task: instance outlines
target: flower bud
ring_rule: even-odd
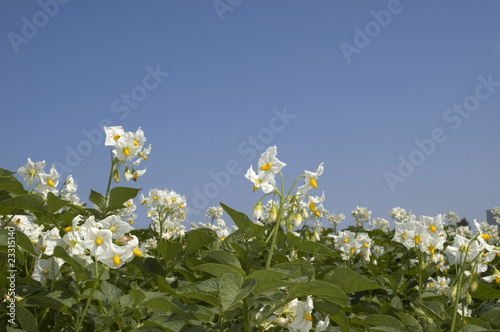
[[[298,213],[296,213],[293,217],[293,219],[295,227],[299,227],[303,221],[303,217],[302,214]]]
[[[132,236],[124,236],[119,238],[114,241],[115,243],[116,244],[120,246],[124,246],[128,244],[128,242],[134,239]]]
[[[260,220],[262,218],[263,214],[263,210],[262,205],[260,200],[254,207],[253,209],[253,213],[252,217],[255,219]]]
[[[477,280],[473,280],[470,286],[470,288],[471,292],[475,292],[477,290],[478,284]]]
[[[274,222],[275,220],[276,222],[277,216],[277,211],[276,206],[273,205],[271,209],[270,210],[269,214],[270,220]]]

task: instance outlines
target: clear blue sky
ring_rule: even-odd
[[[248,214],[260,197],[244,175],[250,164],[256,167],[258,156],[268,146],[277,145],[279,159],[288,164],[283,170],[286,188],[306,169],[315,171],[321,161],[326,169],[317,182],[326,197],[325,207],[331,211],[348,215],[358,204],[373,211],[373,216],[389,219],[390,208],[400,206],[419,215],[434,215],[451,210],[468,219],[485,220],[485,210],[500,204],[500,1],[227,1],[106,1],[52,0],[30,1],[4,0],[0,2],[0,95],[2,143],[0,147],[1,167],[16,171],[29,157],[34,161],[47,160],[47,173],[52,163],[68,166],[79,185],[79,196],[87,202],[90,189],[105,192],[109,168],[109,151],[102,141],[95,145],[84,134],[95,133],[102,121],[134,132],[140,125],[152,147],[146,174],[136,183],[126,183],[147,191],[152,188],[172,189],[188,198],[188,221],[206,221],[204,209],[221,201]],[[209,172],[219,174],[229,166],[234,173],[215,186]],[[149,225],[143,210],[139,209],[138,228]],[[205,201],[194,193],[208,188],[211,197]],[[402,160],[414,162],[413,172],[401,165]],[[286,120],[272,119],[285,111],[290,115]],[[420,149],[414,140],[427,143]]]

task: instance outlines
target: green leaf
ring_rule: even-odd
[[[322,300],[314,300],[314,309],[319,311],[329,316],[330,320],[331,320],[337,324],[345,331],[349,331],[349,320],[345,314],[343,309],[339,305]]]
[[[23,184],[17,180],[14,176],[10,175],[8,176],[0,176],[0,189],[2,189],[15,194],[20,195],[25,194],[25,192]]]
[[[98,207],[100,211],[104,211],[107,204],[106,200],[104,196],[98,192],[91,190],[91,192],[89,196],[89,201],[93,203]]]
[[[245,272],[240,268],[235,267],[233,266],[214,263],[205,263],[192,268],[195,270],[197,270],[211,274],[217,277],[221,277],[226,273],[238,273],[240,276],[245,277]]]
[[[474,325],[482,327],[483,329],[487,329],[487,330],[492,328],[489,324],[482,320],[478,318],[470,317],[465,317],[464,320],[465,320],[467,325]]]
[[[117,287],[110,283],[106,281],[101,281],[100,285],[103,293],[111,303],[117,299],[119,299],[122,295],[123,297],[123,292]]]
[[[53,213],[57,211],[63,207],[69,205],[69,201],[64,200],[54,195],[53,193],[49,192],[47,195],[47,201],[48,205],[49,213]]]
[[[118,209],[124,208],[124,204],[129,200],[135,198],[141,189],[125,187],[116,187],[110,190],[108,211]]]
[[[2,168],[0,168],[0,176],[10,176],[16,174],[16,172],[12,172]]]
[[[493,288],[482,282],[480,282],[475,292],[471,293],[472,298],[477,298],[483,300],[496,299],[500,299],[500,290]]]
[[[172,261],[181,254],[182,254],[183,250],[182,247],[182,243],[178,242],[170,242],[158,241],[156,250],[157,249],[166,262]]]
[[[57,245],[54,249],[53,256],[56,257],[63,259],[66,262],[72,267],[74,272],[77,279],[78,280],[84,280],[86,277],[86,271],[84,267],[76,260],[70,256],[69,255],[62,247],[58,246]]]
[[[23,329],[32,332],[37,332],[39,331],[37,322],[33,316],[30,311],[29,311],[25,308],[19,305],[16,305],[16,317]]]
[[[248,239],[263,233],[265,231],[265,227],[254,223],[246,214],[237,211],[230,208],[224,204],[220,203],[224,210],[231,218],[234,222],[240,231],[244,233],[246,238]]]
[[[416,318],[406,313],[402,312],[396,312],[396,314],[403,323],[407,326],[413,331],[422,331],[422,328]]]
[[[206,257],[212,258],[214,260],[218,262],[218,263],[231,265],[238,268],[242,268],[240,262],[237,257],[232,254],[232,253],[225,251],[217,250],[219,251],[211,251],[206,253],[204,257],[206,261]]]
[[[38,256],[38,255],[34,249],[33,244],[26,234],[18,230],[16,230],[16,243],[18,246],[34,256]],[[2,233],[7,233],[7,229],[3,229],[1,230],[0,231]],[[4,236],[3,234],[2,237]],[[8,242],[3,242],[6,243]]]
[[[401,322],[395,318],[391,316],[387,315],[383,315],[373,314],[374,315],[370,315],[365,319],[365,323],[375,326],[387,326],[392,327],[401,331],[406,331],[406,326]]]
[[[344,291],[337,286],[324,281],[318,280],[314,280],[307,283],[289,283],[287,290],[291,298],[309,295],[316,295],[317,297],[329,300],[337,299],[342,300],[336,302],[343,304],[350,298],[344,293]]]
[[[188,254],[190,254],[201,248],[214,242],[218,240],[218,236],[216,232],[210,229],[206,228],[200,228],[189,231],[186,235],[186,250]]]
[[[321,254],[330,256],[338,258],[339,256],[336,252],[324,245],[320,243],[311,241],[300,241],[297,246],[297,250],[317,255],[321,255]]]
[[[14,197],[10,198],[0,201],[0,215],[4,215],[13,213],[16,209],[27,210],[34,212],[42,212],[44,208],[44,202],[40,195],[34,194],[24,194]]]
[[[240,291],[241,286],[243,283],[243,278],[239,274],[231,273],[225,273],[220,280],[220,297],[222,310],[225,311],[232,305],[237,295]]]
[[[338,286],[346,292],[344,293],[352,293],[362,291],[376,289],[381,288],[375,284],[367,278],[355,272],[349,268],[345,267],[340,267],[326,274],[324,278],[325,281]]]
[[[255,279],[246,279],[241,287],[240,291],[239,291],[234,300],[234,303],[237,303],[241,301],[245,298],[252,292],[255,287],[257,283]]]

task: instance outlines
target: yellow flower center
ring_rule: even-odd
[[[489,238],[491,237],[487,234],[482,234],[482,238],[485,240],[491,239]]]
[[[113,259],[114,262],[116,266],[119,266],[120,262],[120,257],[117,255],[115,255]]]
[[[258,187],[254,185],[253,188],[253,192],[255,192],[258,188]]]
[[[159,198],[155,195],[153,198],[153,200],[157,200]]]
[[[46,251],[46,247],[45,246],[41,246],[40,250],[42,251],[40,252],[45,252]]]
[[[133,140],[134,146],[138,146],[139,145],[137,141],[135,139]]]
[[[315,212],[314,211],[316,210],[315,205],[314,201],[313,203],[312,201],[309,206],[311,211]]]
[[[15,224],[19,225],[21,223],[21,219],[19,218],[14,221],[15,223]]]
[[[433,225],[431,225],[430,228],[431,231],[435,233],[436,231],[436,227]]]
[[[102,238],[98,237],[96,240],[95,239],[96,245],[100,245],[103,241]]]
[[[308,321],[312,322],[313,321],[312,317],[309,313],[305,313],[305,314],[304,318]]]
[[[221,241],[222,243],[225,239],[225,237],[221,237]]]
[[[415,244],[418,245],[420,241],[420,237],[421,236],[417,235],[415,237]]]
[[[54,182],[53,183],[52,179],[49,179],[47,182],[48,185],[52,187],[55,187]]]
[[[71,232],[72,230],[72,226],[67,226],[69,227],[64,228],[64,230],[67,234],[67,232]]]
[[[429,283],[429,286],[432,288],[434,288],[434,285],[431,283]]]
[[[117,134],[113,136],[113,138],[115,141],[119,139],[120,137],[121,136]]]
[[[405,241],[406,237],[406,233],[403,233],[402,236],[402,237]]]
[[[182,204],[181,204],[179,204],[179,208],[181,208],[182,210],[183,206]]]
[[[315,211],[315,215],[318,217],[320,217],[321,216],[319,212],[320,211]]]
[[[498,276],[495,276],[495,281],[496,283],[500,283],[500,276],[496,275]]]
[[[139,251],[136,247],[133,251],[134,254],[139,257],[142,257],[142,255],[140,251]]]
[[[435,250],[435,247],[432,245],[430,245],[429,248],[430,253],[433,254],[434,254]]]
[[[355,249],[353,248],[355,247],[351,247],[350,251],[352,255],[353,254],[354,254]]]
[[[313,188],[317,189],[317,184],[314,178],[312,176],[310,180],[310,184]]]
[[[363,245],[366,249],[368,246],[369,245],[365,242],[363,242]]]
[[[347,243],[349,240],[350,239],[346,238],[344,239],[344,243]]]
[[[132,203],[131,202],[127,202],[128,207],[129,206],[132,206]]]
[[[269,163],[266,164],[261,167],[261,170],[267,171],[271,169],[272,165]]]
[[[123,151],[126,157],[127,156],[128,158],[129,154],[129,150],[130,151],[128,147],[125,147]]]
[[[143,159],[145,160],[148,160],[148,157],[146,156],[145,155]]]

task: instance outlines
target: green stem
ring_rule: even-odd
[[[105,198],[106,198],[106,204],[108,201],[109,193],[114,170],[116,164],[114,158],[113,159],[112,147],[111,149],[111,168],[109,177],[107,186]]]
[[[248,303],[246,298],[243,299],[244,319],[243,332],[248,332],[249,330],[249,316]]]
[[[419,251],[419,263],[418,267],[419,279],[418,299],[419,301],[421,300],[422,286],[422,254],[420,250]]]
[[[103,265],[99,274],[94,282],[91,292],[88,298],[82,314],[80,318],[79,322],[75,330],[77,332],[80,330],[82,324],[91,301],[100,279],[105,269],[104,270],[104,265]],[[97,270],[97,260],[96,262],[96,272]]]
[[[274,234],[273,235],[270,249],[268,257],[266,264],[266,269],[269,269],[271,264],[272,257],[274,252],[274,248],[276,243],[277,235],[279,232],[278,230],[280,226],[281,220],[283,214],[283,210],[284,200],[282,195],[283,194],[279,194],[280,200],[280,204],[276,220],[275,222],[275,226],[273,230]],[[282,174],[280,170],[281,182],[281,193],[283,192],[283,183]]]

